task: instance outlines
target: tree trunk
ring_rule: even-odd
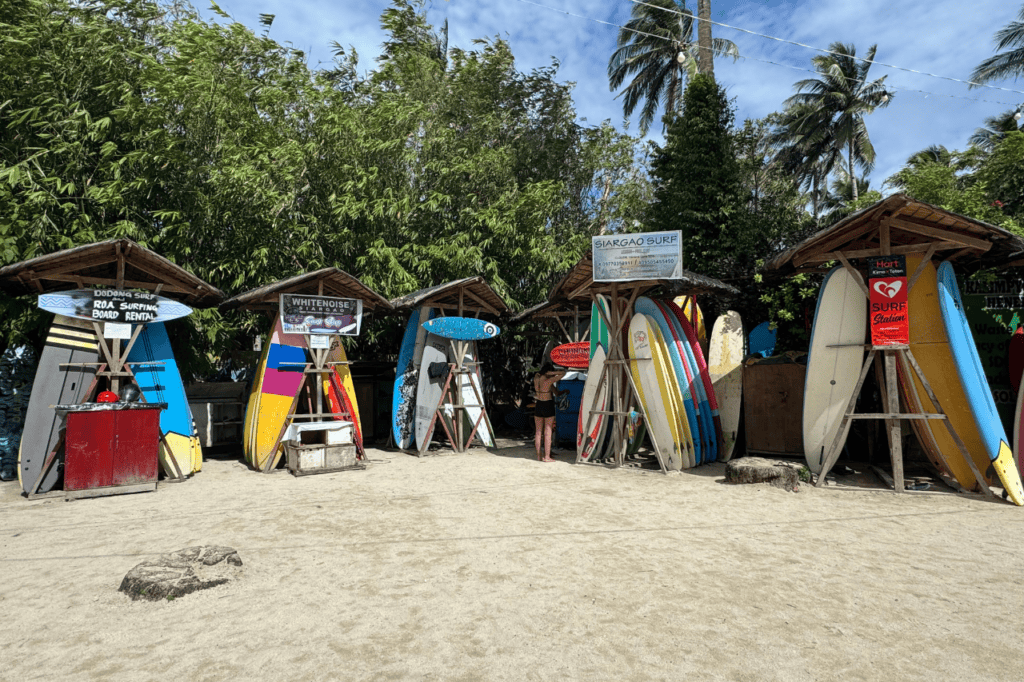
[[[697,0],[698,10],[698,71],[714,78],[712,43],[712,28],[710,22],[710,0]]]
[[[819,224],[818,215],[819,210],[818,203],[818,193],[819,181],[818,170],[815,168],[812,172],[812,210],[814,222],[816,226]]]
[[[849,177],[852,187],[852,192],[853,202],[857,202],[859,196],[857,179],[854,173],[854,149],[853,140],[851,139],[849,143]]]

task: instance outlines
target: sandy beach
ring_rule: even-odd
[[[23,499],[17,482],[0,486],[0,610],[3,626],[0,672],[2,680],[543,680],[1020,680],[1024,675],[1024,511],[1004,502],[957,494],[895,494],[881,489],[817,489],[804,485],[797,494],[762,485],[725,485],[723,463],[670,475],[573,465],[565,450],[552,465],[536,462],[526,446],[420,458],[372,449],[369,469],[298,478],[285,473],[257,474],[235,460],[208,460],[195,478],[150,493],[73,501]],[[134,602],[116,590],[126,572],[144,559],[199,543],[236,547],[245,565],[239,581],[170,601]]]

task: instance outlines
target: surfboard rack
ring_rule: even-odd
[[[473,380],[474,372],[473,368],[482,364],[478,361],[464,361],[472,341],[453,339],[447,339],[456,361],[447,363],[449,368],[438,403],[434,408],[428,432],[431,434],[439,421],[455,452],[462,453],[468,449],[474,438],[478,435],[480,426],[485,423],[493,438],[494,430],[488,416],[484,400],[476,381]],[[465,433],[462,413],[470,409],[480,409],[480,414],[473,422],[468,436],[463,437]],[[463,402],[462,387],[462,377],[466,377],[477,404],[467,404]],[[444,410],[450,407],[453,411],[452,430],[449,429],[445,419],[439,417]],[[416,452],[419,457],[425,456],[429,449],[431,438],[425,438],[422,447]],[[488,446],[481,437],[481,445]],[[458,377],[453,383],[453,377]],[[445,402],[450,397],[451,402]]]
[[[612,438],[614,458],[611,466],[620,467],[625,465],[625,457],[629,442],[627,424],[633,412],[638,412],[647,424],[648,419],[631,372],[626,368],[632,363],[648,360],[629,359],[623,349],[622,329],[630,323],[632,306],[640,292],[650,288],[650,283],[623,283],[624,292],[620,292],[620,284],[612,283],[608,292],[609,297],[608,314],[597,302],[597,291],[590,291],[592,309],[596,309],[609,330],[607,358],[604,362],[595,392],[584,423],[584,452],[592,442],[591,429],[596,415],[604,415],[612,420]],[[646,430],[662,473],[668,473],[667,458],[651,429]],[[613,410],[600,409],[599,402],[602,389],[607,381],[613,402]],[[584,460],[578,452],[575,463],[605,466],[604,463]],[[581,411],[589,406],[581,405]]]
[[[900,420],[941,420],[976,479],[984,495],[995,497],[941,405],[909,345],[863,345],[868,351],[857,383],[846,407],[839,429],[828,450],[823,453],[822,467],[816,478],[815,487],[822,487],[826,482],[826,476],[839,458],[846,441],[852,420],[857,419],[884,419],[888,430],[892,472],[892,487],[896,493],[904,492],[904,472]],[[876,377],[886,411],[882,413],[855,413],[855,406],[871,367],[875,368]],[[898,385],[902,382],[896,368],[899,361],[903,377],[910,377],[914,373],[935,408],[934,413],[924,413],[915,390],[905,390],[903,394],[910,397],[912,413],[900,413]],[[868,291],[859,271],[852,267],[847,259],[840,256],[841,263],[852,273],[866,296]],[[940,449],[935,450],[947,471],[952,471]],[[909,290],[923,269],[925,258],[908,286]]]

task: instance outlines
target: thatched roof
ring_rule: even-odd
[[[561,318],[572,318],[576,316],[580,318],[589,318],[591,310],[589,301],[582,300],[570,301],[564,299],[555,301],[547,300],[520,312],[512,316],[509,321],[515,323],[531,320],[537,320]]]
[[[198,308],[213,307],[225,298],[222,292],[171,261],[129,239],[124,238],[95,243],[44,255],[0,268],[0,288],[12,296],[46,293],[97,286],[154,290],[160,285],[160,294]]]
[[[454,281],[421,290],[393,299],[390,304],[397,310],[407,310],[427,305],[437,308],[467,312],[486,313],[496,316],[502,316],[510,310],[504,300],[490,287],[481,275]]]
[[[362,300],[364,312],[389,312],[393,306],[379,294],[368,287],[355,277],[337,268],[331,267],[277,281],[235,296],[220,305],[222,312],[236,309],[253,310],[276,310],[279,304],[279,294],[290,293],[356,299]]]
[[[611,291],[614,286],[624,289],[640,288],[639,294],[660,286],[667,295],[702,294],[735,295],[739,293],[737,289],[719,280],[683,269],[681,279],[668,279],[648,280],[625,283],[594,282],[593,277],[593,266],[592,255],[589,251],[552,289],[547,297],[549,302],[563,300],[572,301],[583,298],[588,298],[591,292],[599,293]]]
[[[964,270],[974,270],[1007,261],[1015,253],[1024,251],[1024,241],[1004,229],[921,202],[903,194],[895,194],[851,215],[773,258],[760,269],[767,274],[789,274],[817,269],[825,262],[837,260],[840,251],[847,260],[882,255],[882,241],[888,240],[891,254],[924,253],[940,254],[944,258],[954,260]]]

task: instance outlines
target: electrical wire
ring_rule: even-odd
[[[593,22],[671,43],[671,39],[591,17],[574,13],[529,0],[516,0],[519,2]],[[893,92],[902,91],[910,91],[929,95],[949,97],[969,101],[988,103],[1011,107],[1020,107],[1018,104],[954,95],[892,85]],[[755,57],[740,55],[737,58],[759,62],[820,75],[817,71],[803,67],[786,64]],[[716,22],[710,20],[710,23],[783,42],[789,42],[795,45],[825,52],[829,51],[774,37]],[[857,57],[852,57],[859,60],[923,75],[928,75],[968,84],[974,84],[971,82],[907,69]],[[1024,91],[977,84],[978,86],[1006,91],[1024,95]],[[635,3],[682,15],[682,13],[662,8],[637,0],[629,0]],[[865,79],[850,79],[856,82],[865,83]]]
[[[973,87],[979,87],[1004,91],[1024,95],[1023,91],[980,83],[937,74],[930,73],[855,56],[790,40],[719,22],[659,6],[648,3],[641,0],[628,0],[632,3],[656,9],[681,16],[688,16],[697,21],[706,21],[711,24],[749,34],[755,36],[820,52],[833,55],[847,57],[866,63],[925,76],[966,84]]]

